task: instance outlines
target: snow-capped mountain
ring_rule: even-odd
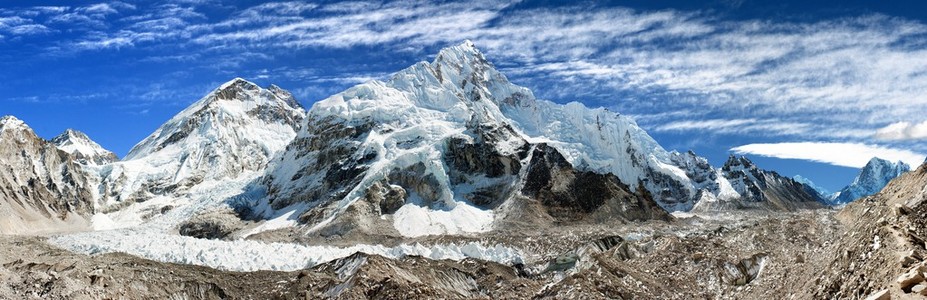
[[[833,198],[834,193],[825,188],[819,186],[809,179],[804,177],[800,175],[795,175],[792,179],[807,186],[817,192],[820,197],[826,200]]]
[[[104,204],[141,202],[158,196],[180,198],[192,188],[214,181],[247,181],[245,177],[257,177],[262,174],[268,161],[288,144],[296,134],[305,112],[291,94],[275,86],[264,89],[250,82],[237,78],[222,85],[169,120],[152,134],[134,147],[122,161],[105,166],[101,172],[103,179],[102,189]]]
[[[0,233],[23,233],[44,231],[66,226],[73,230],[87,227],[88,220],[83,217],[94,213],[94,187],[92,181],[72,155],[60,150],[53,144],[37,136],[33,130],[22,121],[11,116],[0,117],[0,185]]]
[[[739,194],[719,171],[691,152],[684,154],[666,151],[630,118],[604,109],[592,109],[575,102],[563,105],[536,99],[530,90],[511,83],[469,42],[442,50],[432,62],[421,62],[395,74],[388,81],[373,81],[356,86],[315,104],[309,112],[301,131],[279,161],[273,163],[264,181],[269,192],[268,203],[275,210],[299,204],[308,209],[299,219],[320,228],[362,227],[371,220],[385,220],[390,218],[363,218],[356,215],[391,215],[393,228],[404,234],[448,233],[486,231],[509,215],[523,213],[510,210],[523,197],[542,199],[529,190],[533,165],[549,165],[541,178],[559,173],[569,179],[547,187],[547,194],[569,190],[584,173],[611,176],[627,195],[654,200],[667,210],[689,210],[702,197],[727,200],[739,198]],[[643,209],[626,215],[646,214],[647,204],[624,204],[625,208]],[[352,221],[337,221],[347,210],[354,214]],[[591,204],[593,211],[603,203]],[[555,210],[547,205],[547,214]],[[367,228],[385,228],[377,224]]]
[[[878,193],[893,179],[910,170],[910,166],[903,162],[899,161],[894,163],[880,158],[874,157],[862,168],[856,178],[848,185],[832,196],[831,203],[837,205],[848,203],[860,198]]]
[[[68,129],[64,132],[50,140],[54,144],[60,149],[73,155],[80,163],[84,164],[101,165],[111,163],[117,161],[118,157],[113,153],[107,150],[92,140],[85,133],[72,129]]]

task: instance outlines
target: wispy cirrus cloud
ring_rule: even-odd
[[[154,53],[141,61],[197,63],[235,68],[252,59],[269,62],[277,53],[313,49],[345,50],[354,47],[374,47],[388,53],[410,52],[421,58],[439,47],[471,39],[516,82],[533,88],[539,96],[561,102],[577,100],[636,116],[643,127],[658,132],[767,137],[871,144],[875,142],[927,151],[918,122],[927,104],[927,25],[918,21],[876,14],[798,22],[778,20],[727,20],[708,11],[640,10],[596,4],[582,6],[526,7],[518,2],[481,1],[466,3],[418,1],[360,1],[328,3],[284,1],[242,6],[207,0],[178,0],[153,3],[104,2],[76,7],[32,7],[0,12],[0,35],[11,36],[67,31],[68,35],[46,50],[59,52],[102,51],[130,48],[180,50],[184,53]],[[357,74],[363,70],[345,69],[342,73],[310,76],[296,72],[253,73],[264,77],[283,76],[315,83],[379,78],[382,74]],[[262,53],[261,57],[235,58],[241,53]],[[206,11],[221,11],[207,17]]]

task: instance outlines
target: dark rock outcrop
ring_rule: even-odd
[[[576,171],[557,150],[544,144],[538,144],[533,148],[522,191],[524,195],[539,201],[547,208],[547,212],[557,220],[566,221],[574,221],[584,219],[595,213],[594,218],[612,218],[633,221],[657,219],[667,220],[672,218],[646,193],[646,189],[639,189],[640,194],[633,192],[614,175]]]

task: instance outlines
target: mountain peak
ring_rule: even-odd
[[[864,168],[871,168],[879,166],[883,166],[891,168],[905,168],[909,170],[911,168],[907,164],[902,161],[892,162],[888,160],[877,157],[872,157]]]
[[[828,199],[832,197],[833,193],[825,188],[821,187],[816,184],[811,180],[800,175],[796,175],[791,178],[797,182],[803,184],[807,186],[819,194],[823,199]]]
[[[462,73],[464,67],[469,67],[476,71],[482,71],[494,68],[490,62],[485,57],[479,49],[470,41],[466,41],[457,45],[444,48],[440,51],[432,63],[435,68],[444,67],[453,67]]]
[[[252,99],[249,97],[241,97],[241,93],[248,91],[256,91],[261,89],[258,85],[241,78],[237,77],[223,84],[212,93],[215,96],[214,99],[219,100],[237,100]]]
[[[116,161],[119,158],[113,153],[105,149],[82,132],[69,128],[62,133],[55,137],[49,141],[61,150],[73,155],[82,163],[87,164],[95,164],[100,165]]]
[[[74,139],[89,140],[89,137],[85,134],[84,133],[74,129],[70,128],[69,128],[65,130],[65,131],[54,138],[51,140],[60,139],[58,138],[72,140]]]
[[[218,89],[221,90],[229,88],[229,87],[246,85],[249,86],[257,86],[255,83],[251,82],[240,77],[236,77],[222,84]]]
[[[448,56],[483,56],[482,52],[479,50],[473,42],[469,40],[465,40],[465,41],[459,44],[451,46],[446,47],[439,51],[437,57]]]
[[[28,128],[25,123],[14,116],[10,115],[7,115],[0,118],[0,130],[12,129],[17,128]]]
[[[875,194],[882,190],[891,180],[910,170],[910,166],[903,162],[899,161],[894,163],[890,161],[876,157],[873,157],[861,170],[852,183],[837,193],[833,203],[837,204],[841,204],[850,202],[859,198]]]
[[[132,159],[151,154],[173,144],[198,143],[202,141],[219,142],[216,137],[223,136],[232,138],[234,132],[246,130],[244,124],[252,124],[256,121],[266,124],[282,124],[295,130],[305,113],[301,106],[293,107],[291,103],[296,103],[295,100],[280,99],[276,95],[249,82],[236,78],[176,115],[154,133],[133,148],[125,158]],[[281,134],[274,134],[274,138],[289,138],[291,133]],[[191,141],[181,142],[194,136]],[[261,139],[255,136],[250,138]]]
[[[742,167],[744,169],[750,169],[755,167],[752,161],[744,156],[736,156],[732,154],[724,164],[723,169],[728,170],[738,167]]]
[[[867,164],[864,168],[866,167],[878,165],[889,165],[893,164],[889,161],[878,157],[872,157],[867,163]]]

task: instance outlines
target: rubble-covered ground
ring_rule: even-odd
[[[437,237],[416,241],[423,243],[482,240],[488,243],[504,243],[520,249],[526,254],[525,265],[507,265],[471,259],[459,261],[407,257],[395,260],[373,255],[359,254],[296,272],[229,272],[203,267],[154,262],[119,253],[88,256],[69,252],[46,244],[43,238],[10,236],[0,239],[0,294],[7,298],[164,298],[295,298],[308,296],[312,298],[519,298],[601,298],[605,299],[700,298],[782,299],[801,292],[799,274],[814,274],[806,271],[817,257],[829,257],[827,246],[843,233],[833,211],[818,210],[769,216],[747,212],[710,219],[696,217],[682,218],[672,223],[654,222],[609,226],[571,226],[540,231],[528,234],[503,231],[490,236],[461,238]],[[737,268],[754,259],[758,273],[751,274],[748,266],[742,275]]]
[[[842,209],[822,209],[791,212],[734,211],[708,217],[678,215],[674,220],[615,224],[552,226],[531,231],[503,229],[474,236],[441,236],[382,242],[388,244],[413,243],[428,245],[469,243],[500,244],[521,250],[523,263],[498,263],[469,258],[458,260],[436,260],[415,256],[386,257],[359,253],[301,270],[289,272],[231,272],[204,267],[156,262],[118,253],[89,256],[57,248],[40,237],[3,236],[0,241],[0,298],[18,299],[147,298],[198,299],[202,298],[267,299],[277,298],[404,299],[462,298],[473,299],[866,299],[915,299],[927,293],[925,236],[927,232],[927,204],[923,203],[927,169],[922,168],[907,174],[875,196],[859,200]],[[331,240],[333,244],[348,244],[348,240]]]

